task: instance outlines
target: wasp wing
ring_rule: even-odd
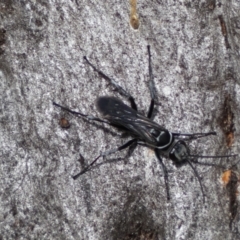
[[[148,118],[140,114],[135,110],[131,108],[125,104],[120,100],[114,97],[104,96],[106,97],[99,97],[96,102],[98,110],[102,114],[104,118],[109,120],[113,125],[115,125],[126,128],[128,130],[134,135],[138,138],[143,141],[147,144],[155,147],[162,148],[167,147],[171,143],[172,137],[171,133],[156,123],[152,121]]]

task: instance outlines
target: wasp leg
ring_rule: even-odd
[[[188,163],[193,170],[195,175],[199,182],[201,190],[203,197],[203,203],[205,203],[205,196],[202,183],[201,180],[201,179],[197,171],[189,159],[186,159]]]
[[[161,157],[160,156],[158,149],[153,150],[155,151],[155,154],[161,165],[164,175],[164,179],[167,193],[167,199],[169,202],[170,198],[169,188],[168,179],[168,174],[167,169],[163,162]]]
[[[127,155],[128,158],[132,155],[138,144],[137,140],[136,142],[135,142],[129,147]]]
[[[154,109],[154,98],[155,100],[154,87],[153,76],[152,71],[151,56],[150,47],[148,44],[147,49],[148,47],[149,64],[149,79],[150,77],[149,84],[149,88],[151,97],[151,101],[148,112],[147,116],[150,120],[152,118],[152,114]]]
[[[185,133],[176,133],[172,132],[172,135],[178,138],[178,137],[183,136],[187,137],[189,139],[183,139],[186,140],[192,140],[204,137],[211,135],[216,135],[216,133],[214,130],[213,132],[203,133],[195,133],[191,134]]]
[[[118,90],[118,92],[129,100],[132,108],[137,111],[137,107],[134,99],[128,92],[119,85],[112,79],[105,74],[100,70],[95,67],[87,58],[85,55],[84,58],[88,65],[90,65],[93,69],[95,71],[102,77],[106,80]]]
[[[122,150],[128,147],[129,147],[136,142],[137,142],[137,139],[134,139],[130,140],[124,144],[117,148],[109,150],[110,151],[106,151],[102,153],[96,158],[86,167],[79,173],[71,177],[75,180],[81,175],[90,170],[91,168],[97,161],[100,157],[104,157],[117,152]]]
[[[95,117],[91,115],[82,114],[82,113],[74,111],[70,109],[60,105],[54,102],[53,101],[53,105],[54,105],[64,110],[76,115],[80,115],[82,117],[88,119],[86,120],[91,120],[105,123],[109,124],[111,123],[107,121],[97,117]]]

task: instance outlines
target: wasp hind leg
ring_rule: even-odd
[[[151,57],[150,47],[149,45],[147,46],[148,52],[149,68],[149,89],[150,91],[151,101],[148,112],[147,116],[150,120],[152,118],[152,114],[154,109],[154,102],[155,104],[154,98],[155,100],[154,86],[152,70]]]
[[[75,115],[81,116],[82,117],[88,120],[96,121],[105,123],[109,124],[111,123],[105,120],[91,115],[87,115],[76,111],[74,111],[66,107],[60,105],[55,102],[53,102],[53,106],[54,105],[62,109]]]
[[[88,59],[85,55],[84,58],[84,59],[88,65],[90,65],[93,69],[95,71],[109,83],[114,87],[115,87],[120,94],[128,99],[130,103],[132,108],[137,111],[137,106],[134,99],[132,95],[130,94],[123,88],[119,85],[118,86],[117,82],[109,77],[104,73],[100,70],[95,67]]]
[[[99,158],[108,156],[109,155],[117,152],[127,148],[127,147],[131,147],[131,145],[134,145],[137,141],[137,139],[132,139],[130,140],[124,144],[117,148],[113,149],[103,152],[96,158],[86,167],[80,172],[77,174],[71,177],[75,180],[81,175],[85,173],[90,170],[93,165],[97,162]]]

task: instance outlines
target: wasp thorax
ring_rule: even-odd
[[[159,148],[164,148],[171,144],[172,138],[172,136],[170,132],[166,130],[162,130],[161,128],[161,131],[155,128],[151,128],[150,131],[150,132],[152,136],[156,141],[156,146]]]
[[[151,130],[150,128],[150,132],[153,137],[158,138],[160,134],[160,131],[156,129],[152,128]]]

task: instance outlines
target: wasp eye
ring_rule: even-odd
[[[160,132],[159,131],[155,129],[151,129],[150,131],[151,135],[157,138],[158,137],[159,137]]]

